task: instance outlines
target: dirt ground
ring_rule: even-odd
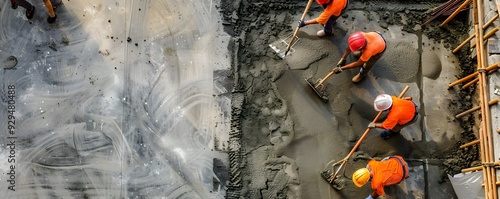
[[[230,179],[228,185],[227,198],[364,198],[371,192],[369,186],[358,189],[348,179],[356,169],[366,165],[366,161],[351,159],[346,167],[345,188],[340,191],[333,190],[320,176],[320,172],[329,168],[332,163],[345,157],[366,129],[366,125],[378,114],[372,107],[373,98],[382,92],[397,96],[405,86],[411,87],[405,96],[412,96],[419,107],[420,118],[416,123],[404,129],[401,134],[384,141],[379,136],[380,130],[372,130],[357,151],[375,158],[391,155],[400,155],[406,158],[412,166],[413,176],[397,188],[386,188],[386,198],[427,198],[431,196],[442,198],[457,198],[447,179],[447,174],[453,175],[470,166],[479,158],[475,147],[460,150],[458,146],[474,139],[474,117],[468,116],[457,120],[452,116],[471,108],[474,89],[448,89],[447,85],[459,77],[469,74],[473,69],[467,52],[464,48],[457,56],[449,52],[468,36],[467,12],[463,12],[444,28],[437,27],[443,19],[439,18],[425,26],[420,26],[428,17],[428,11],[446,1],[400,1],[350,1],[347,12],[337,20],[333,36],[318,38],[315,32],[321,29],[321,25],[310,25],[301,29],[291,54],[281,59],[268,45],[292,34],[307,2],[295,0],[258,1],[248,0],[229,1],[223,0],[221,6],[224,28],[233,38],[230,49],[233,53],[234,85],[232,100],[232,128],[230,150]],[[351,79],[360,69],[352,69],[333,76],[326,81],[328,102],[324,102],[307,86],[306,79],[322,79],[335,65],[346,47],[347,36],[356,31],[378,31],[385,35],[388,45],[388,49],[372,70],[367,78],[358,84],[352,84]],[[305,19],[310,19],[318,16],[322,9],[315,2]],[[427,167],[428,160],[433,160],[436,171],[418,169]],[[415,184],[425,184],[423,189]],[[348,62],[354,59],[349,57]]]

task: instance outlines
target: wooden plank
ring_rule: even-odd
[[[497,9],[497,13],[500,14],[500,0],[495,0],[496,7]]]

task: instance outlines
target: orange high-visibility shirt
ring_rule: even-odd
[[[348,0],[331,0],[334,1],[329,4],[328,5],[319,17],[317,18],[316,19],[317,22],[324,25],[332,15],[334,16],[338,16],[340,15],[342,10],[346,7],[347,1]]]
[[[391,96],[393,103],[392,101],[392,106],[389,110],[387,117],[382,124],[383,128],[386,129],[391,129],[395,127],[397,123],[398,124],[402,125],[407,123],[411,121],[415,115],[416,111],[417,111],[415,106],[413,102],[409,100],[400,99],[400,98],[393,96]]]
[[[376,32],[369,32],[367,33],[362,33],[365,37],[367,42],[365,47],[362,51],[362,56],[361,54],[360,60],[366,62],[373,56],[385,50],[386,44],[384,40],[381,35],[380,35]]]
[[[386,186],[400,183],[403,180],[407,178],[408,174],[408,169],[407,164],[402,157],[398,156],[394,156],[382,161],[370,160],[368,163],[368,169],[372,172],[371,185],[372,189],[380,196],[385,193],[384,188]],[[405,165],[402,165],[396,158],[398,158]]]

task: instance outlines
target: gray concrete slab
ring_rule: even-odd
[[[42,1],[31,1],[37,7],[33,19],[26,19],[24,8],[11,9],[10,1],[0,0],[0,86],[1,90],[0,117],[0,172],[7,175],[0,176],[0,192],[3,198],[224,198],[227,184],[229,160],[227,155],[231,114],[230,85],[232,81],[228,76],[231,62],[227,48],[230,37],[222,31],[220,16],[213,1],[192,2],[174,1],[65,1],[55,9],[58,17],[55,23],[49,25],[46,20],[48,15]],[[16,131],[7,131],[9,125]],[[16,56],[17,62],[9,56]]]

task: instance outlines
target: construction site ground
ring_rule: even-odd
[[[474,32],[469,11],[462,12],[443,28],[438,26],[446,17],[439,17],[424,26],[431,10],[447,1],[350,1],[346,12],[338,19],[332,36],[319,38],[315,33],[323,27],[317,24],[301,28],[296,42],[287,56],[282,58],[268,45],[289,40],[307,4],[305,0],[131,1],[118,2],[109,0],[65,1],[56,10],[58,17],[54,24],[46,23],[47,14],[42,2],[33,2],[37,8],[33,20],[26,19],[24,8],[11,9],[10,1],[0,0],[0,42],[1,94],[0,139],[0,191],[7,198],[202,198],[256,199],[297,198],[303,199],[364,198],[372,191],[369,185],[357,189],[349,178],[355,170],[366,166],[367,159],[398,155],[403,156],[410,165],[409,178],[397,185],[386,187],[384,198],[458,198],[449,177],[466,168],[480,165],[477,145],[461,149],[461,145],[477,139],[479,115],[475,113],[456,119],[455,115],[478,105],[476,85],[462,90],[460,85],[449,88],[450,83],[475,71],[473,54],[467,46],[455,54],[451,51]],[[378,94],[398,95],[408,86],[407,94],[418,105],[419,120],[385,141],[380,136],[381,129],[372,129],[348,163],[339,178],[344,186],[341,190],[333,189],[319,174],[335,162],[345,158],[377,114],[372,104]],[[326,102],[313,91],[306,81],[324,78],[335,66],[347,46],[347,36],[356,31],[379,31],[387,41],[387,50],[364,80],[354,85],[350,80],[360,69],[345,70],[326,79],[324,91]],[[316,18],[323,9],[314,1],[305,19]],[[494,97],[498,78],[494,73],[490,78],[490,96]],[[498,109],[492,105],[493,129],[497,128]],[[490,2],[486,17],[496,14],[496,5]],[[6,131],[15,117],[16,132]],[[493,64],[500,58],[490,54],[487,62]],[[4,191],[12,187],[12,176],[17,191]],[[8,161],[13,152],[16,156],[15,164]]]
[[[223,13],[232,13],[225,15],[226,30],[236,38],[238,65],[234,67],[235,83],[233,95],[245,98],[232,103],[242,110],[238,117],[241,121],[241,162],[237,166],[241,171],[236,177],[240,186],[230,187],[229,198],[342,198],[363,198],[372,192],[370,185],[359,189],[349,180],[354,170],[366,166],[367,160],[351,159],[345,168],[345,187],[340,191],[333,189],[319,174],[326,169],[330,169],[331,164],[346,157],[377,113],[373,108],[373,100],[379,94],[384,93],[396,96],[408,85],[410,90],[403,96],[411,96],[419,109],[419,118],[417,122],[403,129],[400,134],[383,141],[380,136],[381,129],[371,130],[353,157],[359,154],[381,158],[392,155],[400,155],[407,159],[410,165],[410,178],[398,185],[387,187],[385,198],[457,198],[448,176],[477,164],[478,154],[476,146],[460,149],[460,145],[476,139],[474,132],[477,128],[473,114],[456,120],[455,115],[472,107],[474,99],[474,88],[447,87],[451,82],[474,71],[467,47],[454,55],[451,51],[467,37],[471,28],[467,12],[463,12],[442,29],[438,26],[446,17],[438,18],[423,26],[429,18],[428,13],[443,2],[350,1],[346,12],[338,19],[332,36],[320,38],[315,33],[323,27],[318,24],[301,28],[296,42],[289,53],[283,60],[268,46],[281,40],[288,41],[300,18],[306,2],[302,1],[284,3],[243,1],[223,6]],[[356,31],[377,31],[383,34],[387,42],[387,49],[382,57],[362,82],[354,84],[350,80],[360,69],[353,69],[331,76],[325,83],[326,103],[307,85],[306,78],[315,81],[325,77],[335,66],[347,46],[346,42],[349,35]],[[306,20],[319,16],[323,9],[317,4],[313,4],[312,9],[306,16]],[[351,55],[347,62],[355,60]]]

